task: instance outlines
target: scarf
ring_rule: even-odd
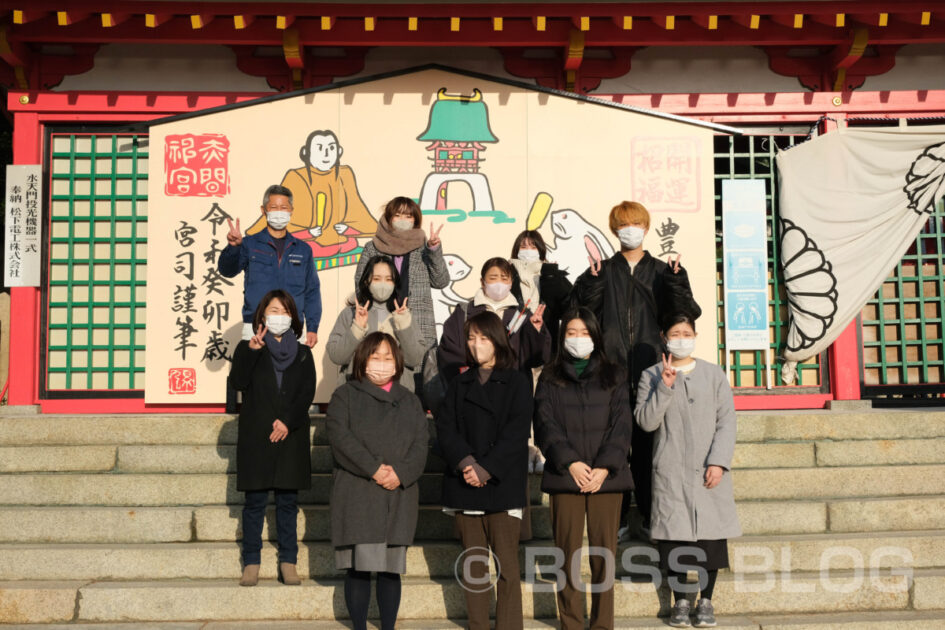
[[[519,303],[515,296],[510,292],[502,301],[496,302],[487,296],[482,288],[479,288],[473,298],[473,303],[475,306],[486,305],[487,308],[501,317],[504,311],[508,308],[519,308]]]
[[[416,228],[408,230],[396,230],[391,227],[383,215],[378,222],[378,227],[372,241],[378,251],[391,256],[401,256],[424,246],[426,242],[426,234],[422,229]]]
[[[283,373],[296,357],[299,343],[293,332],[289,330],[282,336],[282,340],[278,341],[272,333],[267,332],[265,339],[266,348],[268,349],[279,389],[281,389]]]
[[[578,359],[572,358],[571,362],[575,369],[577,376],[581,377],[583,373],[589,364],[590,358]]]

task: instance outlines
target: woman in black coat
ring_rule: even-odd
[[[630,450],[632,419],[629,395],[622,369],[610,362],[603,350],[600,328],[592,312],[583,307],[567,312],[562,319],[558,350],[554,361],[544,369],[538,384],[535,401],[535,428],[536,440],[546,457],[541,490],[550,494],[552,526],[556,546],[564,552],[566,583],[557,595],[562,630],[584,630],[585,595],[583,586],[572,583],[571,562],[579,563],[586,520],[589,546],[607,549],[612,558],[616,557],[617,537],[623,493],[632,489],[632,479],[627,459]],[[612,584],[609,590],[592,592],[591,629],[612,628],[614,623],[614,563],[608,564],[605,558],[595,554],[589,557],[593,585]]]
[[[452,381],[436,418],[437,440],[446,463],[442,493],[444,511],[453,514],[464,551],[460,562],[470,630],[489,630],[490,589],[482,590],[483,579],[488,584],[488,566],[493,563],[481,551],[488,548],[495,557],[500,568],[496,589],[496,630],[520,630],[523,626],[520,574],[518,550],[527,499],[528,440],[532,413],[531,379],[518,370],[501,320],[493,312],[481,312],[465,321],[466,361],[469,368]]]
[[[568,305],[572,284],[567,277],[568,273],[560,269],[557,263],[546,260],[547,248],[542,235],[537,230],[525,230],[518,235],[513,243],[510,260],[519,282],[513,282],[513,293],[518,292],[518,297],[533,309],[539,304],[545,304],[543,319],[548,328],[552,343],[552,353],[556,350],[559,328],[559,320]]]
[[[296,569],[298,547],[297,536],[297,493],[311,486],[310,421],[308,412],[315,393],[316,373],[311,349],[297,340],[302,334],[302,323],[291,295],[281,290],[273,290],[264,296],[257,307],[253,321],[255,336],[238,344],[233,357],[230,378],[232,386],[243,393],[243,402],[238,421],[237,465],[237,489],[246,495],[242,517],[244,566],[240,585],[253,586],[258,582],[262,528],[269,491],[273,490],[276,500],[276,520],[279,548],[279,573],[284,584],[301,584]]]
[[[355,630],[365,630],[371,591],[371,572],[377,573],[376,590],[382,630],[394,630],[400,602],[401,574],[406,573],[406,549],[413,541],[418,517],[419,499],[418,481],[423,473],[429,449],[428,421],[418,398],[399,382],[405,366],[403,355],[393,336],[382,332],[374,332],[367,335],[357,347],[352,362],[352,379],[334,391],[327,412],[328,437],[335,463],[330,503],[332,544],[335,549],[336,568],[347,571],[344,589],[346,605]]]

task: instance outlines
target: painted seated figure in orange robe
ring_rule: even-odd
[[[358,191],[354,173],[349,166],[339,165],[343,150],[333,131],[319,130],[310,133],[299,154],[304,166],[286,171],[282,184],[292,191],[294,208],[287,231],[311,246],[315,258],[326,258],[350,252],[358,247],[357,238],[373,236],[378,224],[368,210]],[[266,223],[264,217],[246,232],[252,234],[265,228]]]

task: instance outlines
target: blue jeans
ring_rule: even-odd
[[[266,491],[250,491],[245,493],[245,503],[242,514],[243,543],[242,548],[243,565],[260,564],[262,543],[261,537],[269,491]],[[276,523],[279,553],[279,561],[293,564],[297,562],[298,549],[297,532],[297,490],[274,490],[276,505]]]

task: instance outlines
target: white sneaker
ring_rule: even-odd
[[[630,526],[623,526],[618,529],[617,534],[618,538],[618,542],[626,542],[630,540]]]

